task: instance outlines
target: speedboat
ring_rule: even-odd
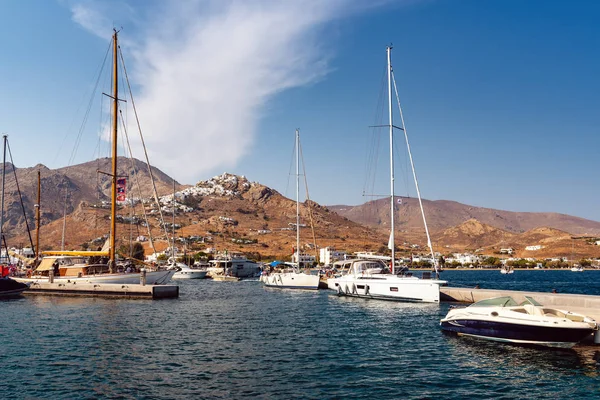
[[[512,274],[514,273],[514,269],[511,267],[502,267],[500,271],[502,275],[503,274]]]
[[[583,267],[579,266],[580,265],[576,265],[571,268],[572,273],[573,272],[582,272],[584,271]]]
[[[373,299],[409,302],[421,302],[440,303],[440,286],[446,285],[447,281],[431,279],[431,273],[425,271],[422,278],[416,277],[404,270],[402,274],[397,275],[389,273],[387,267],[383,261],[379,260],[356,259],[349,261],[349,270],[342,274],[327,279],[328,288],[337,291],[338,295]]]
[[[525,296],[525,301],[519,305],[511,296],[505,296],[480,301],[463,308],[452,308],[440,322],[441,329],[447,332],[488,340],[518,344],[522,344],[566,348],[570,348],[596,331],[598,326],[595,320],[587,316],[563,310],[543,306],[529,296]]]
[[[175,269],[176,271],[171,279],[204,279],[208,273],[207,269],[202,267],[198,265],[191,266],[191,267],[184,263],[176,262],[169,265],[169,269]]]

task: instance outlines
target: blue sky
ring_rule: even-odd
[[[600,27],[600,3],[593,1],[472,0],[342,1],[113,1],[55,1],[29,0],[3,2],[0,6],[0,43],[4,51],[0,65],[0,132],[7,132],[16,166],[29,167],[41,163],[53,169],[107,155],[108,145],[97,139],[106,128],[106,100],[91,107],[79,147],[73,148],[114,25],[123,28],[120,38],[152,163],[182,183],[192,184],[226,171],[241,174],[294,198],[291,176],[294,130],[299,127],[311,199],[323,204],[359,204],[371,199],[364,196],[366,161],[373,132],[367,127],[382,122],[375,120],[385,65],[385,45],[393,43],[393,64],[423,198],[453,200],[472,205],[514,211],[559,212],[600,221],[597,165],[600,131],[596,116],[600,107]],[[382,130],[374,193],[388,193],[387,133]],[[399,142],[396,194],[415,196],[414,185],[406,171],[405,151]],[[128,127],[133,132],[132,113],[127,113]],[[108,91],[104,77],[99,91]]]

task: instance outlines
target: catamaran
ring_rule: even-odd
[[[396,274],[394,235],[394,216],[395,204],[394,181],[394,129],[392,113],[392,90],[393,72],[391,62],[391,54],[392,46],[386,48],[387,58],[388,99],[390,158],[390,186],[391,190],[390,201],[391,205],[390,216],[390,234],[388,247],[391,251],[391,259],[389,268],[380,260],[370,260],[358,259],[351,262],[348,269],[344,274],[327,279],[327,287],[337,291],[338,295],[375,299],[414,302],[425,302],[438,303],[440,299],[440,286],[446,285],[446,281],[437,279],[438,271],[422,204],[419,188],[404,122],[402,110],[398,99],[398,106],[402,123],[402,127],[397,128],[404,132],[407,147],[428,243],[435,270],[435,277],[431,279],[431,273],[424,273],[421,278],[416,277],[409,273],[404,273]],[[394,87],[397,100],[398,98],[397,89],[394,81]]]

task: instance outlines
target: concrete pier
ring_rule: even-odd
[[[530,296],[542,305],[582,314],[591,317],[600,323],[600,296],[573,294],[568,294],[537,292],[514,291],[508,290],[486,289],[440,287],[440,297],[441,301],[450,302],[462,302],[471,303],[490,298],[505,296],[510,296],[519,303],[525,300],[525,296]]]
[[[52,282],[33,282],[30,287],[22,293],[28,295],[46,295],[69,296],[82,296],[93,297],[154,299],[175,298],[179,297],[179,286],[173,285],[151,285],[129,284],[104,284],[98,283]]]

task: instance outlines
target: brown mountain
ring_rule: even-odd
[[[26,222],[23,212],[23,208],[31,230],[35,227],[35,206],[37,202],[38,188],[38,170],[40,174],[41,188],[41,226],[53,221],[62,220],[66,210],[67,215],[71,214],[77,210],[81,204],[98,204],[104,201],[110,200],[110,176],[97,171],[110,172],[111,168],[111,161],[108,157],[68,167],[56,169],[50,169],[40,164],[30,168],[15,168],[11,163],[7,163],[5,189],[5,222],[3,228],[4,233],[9,237],[26,233]],[[127,186],[130,193],[142,193],[146,198],[152,194],[147,164],[140,161],[119,157],[118,164],[118,175],[129,177]],[[158,193],[162,195],[173,191],[173,180],[161,171],[152,166],[152,173],[155,180]],[[21,204],[17,187],[17,181],[23,200]],[[176,183],[175,187],[179,190],[186,186]],[[137,191],[137,183],[139,179],[141,191]]]
[[[423,204],[429,228],[433,232],[441,231],[458,225],[466,221],[473,219],[496,228],[513,233],[523,233],[532,229],[544,227],[558,229],[572,234],[600,236],[600,222],[588,220],[563,214],[553,213],[514,212],[471,206],[452,201],[442,200],[432,201],[423,199]],[[390,212],[389,199],[380,199],[355,206],[346,206],[342,205],[328,206],[332,210],[351,220],[370,227],[388,229]],[[418,199],[397,196],[395,206],[395,216],[398,229],[409,231],[423,229],[423,224]]]
[[[501,247],[509,247],[517,235],[482,223],[475,219],[471,219],[461,224],[444,230],[433,235],[432,241],[444,247],[443,253],[469,250],[474,252],[478,249],[494,246]]]
[[[189,248],[197,250],[213,247],[222,250],[250,252],[258,259],[264,256],[289,257],[296,242],[296,202],[283,196],[276,191],[258,183],[249,181],[244,177],[224,174],[190,187],[181,187],[176,196],[176,213],[175,218],[176,236],[191,238],[187,244]],[[313,202],[306,202],[300,204],[301,228],[301,245],[307,251],[312,251],[314,240],[320,247],[330,246],[350,251],[368,250],[375,251],[386,244],[386,239],[382,234],[353,222]],[[66,219],[65,240],[69,249],[100,245],[109,225],[108,209],[93,206],[84,199]],[[160,251],[167,247],[172,237],[172,193],[161,197],[161,209],[149,202],[144,202],[155,250]],[[144,222],[141,202],[133,209],[126,207],[119,208],[117,218],[117,239],[123,245],[140,235],[150,236]],[[42,226],[40,249],[58,248],[61,244],[64,218],[60,215],[57,219]],[[162,179],[165,193],[171,184],[167,179]],[[131,224],[125,221],[133,215],[139,220]],[[27,238],[20,234],[15,240],[27,243]],[[160,211],[167,226],[166,233],[159,216]],[[71,181],[84,182],[83,177]],[[151,252],[149,241],[144,244]],[[178,247],[184,247],[183,243],[177,243]]]

